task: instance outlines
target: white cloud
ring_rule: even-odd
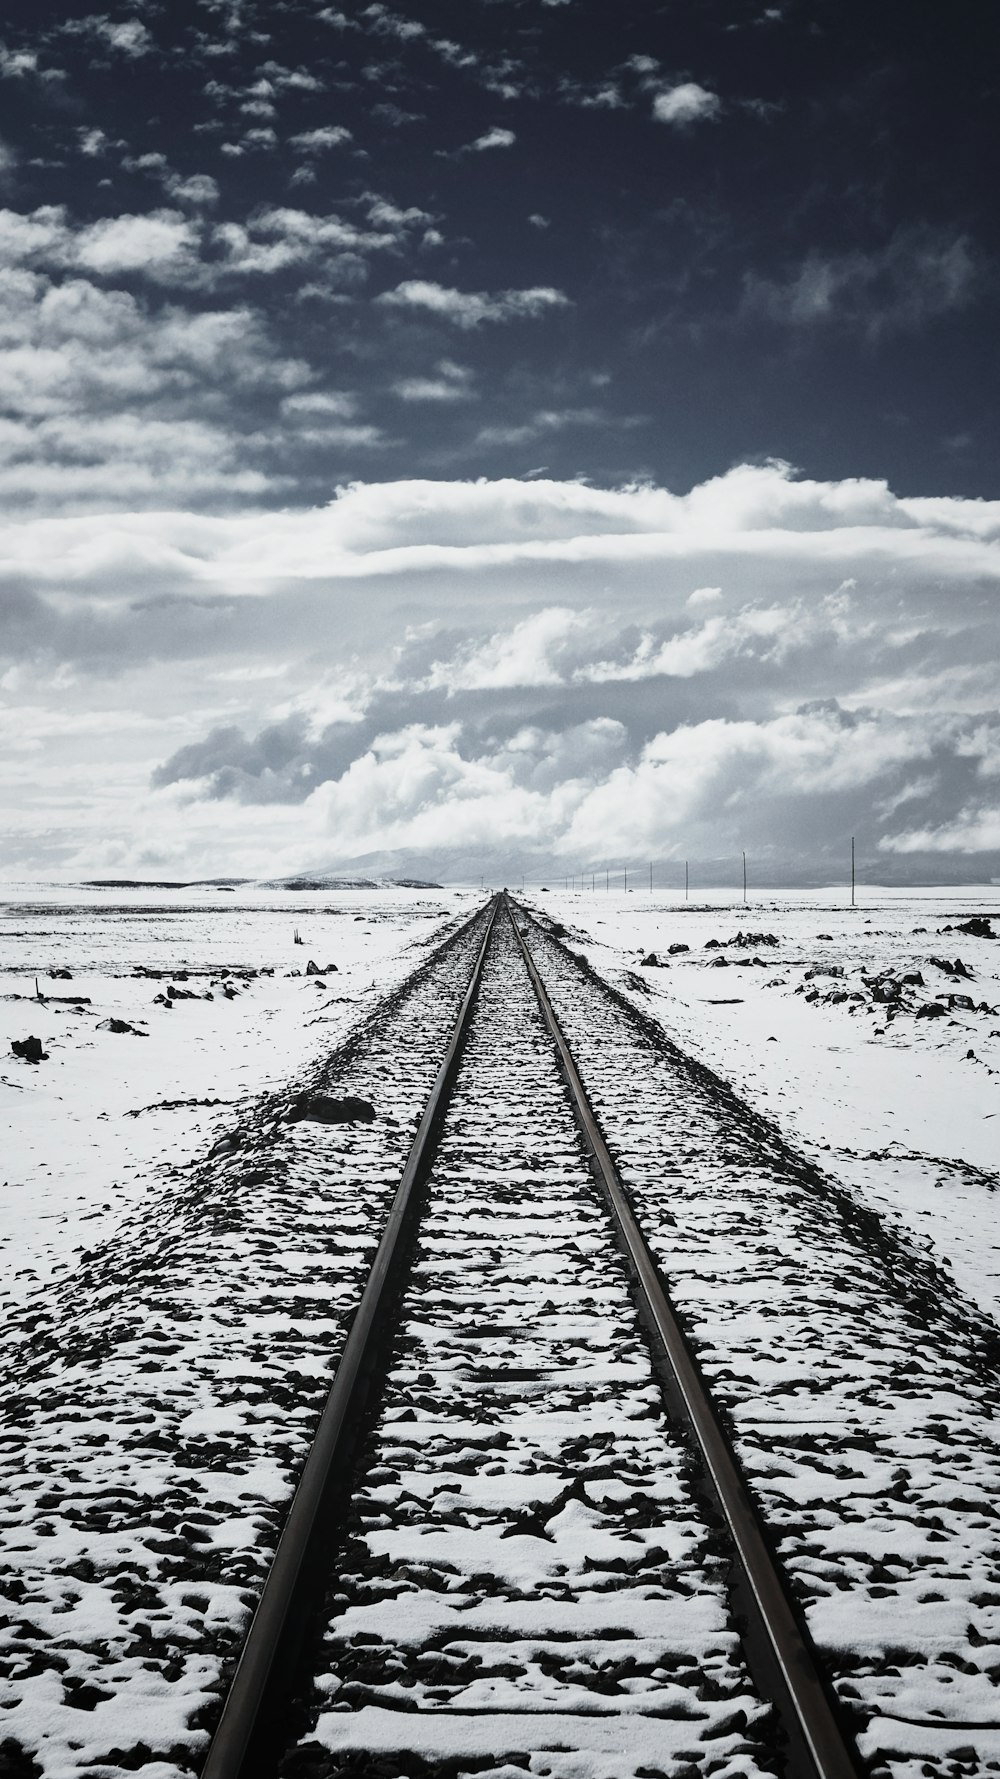
[[[655,94],[653,102],[653,116],[655,120],[678,128],[684,128],[697,122],[715,119],[721,112],[721,101],[717,95],[694,81],[688,81],[663,89]]]
[[[352,132],[342,125],[328,125],[297,133],[288,138],[290,145],[304,153],[314,155],[332,149],[352,140]]]
[[[365,279],[367,258],[378,251],[393,251],[406,241],[416,217],[407,211],[385,216],[380,227],[363,229],[333,214],[316,215],[291,206],[267,206],[251,214],[246,223],[214,223],[201,216],[161,207],[142,214],[122,214],[80,226],[69,217],[65,206],[43,206],[30,213],[0,209],[0,264],[84,270],[107,278],[138,275],[161,285],[208,291],[233,278],[262,276],[321,263],[327,280],[351,283]],[[179,180],[160,155],[143,157],[133,164],[159,176],[174,196],[201,206],[213,203],[219,192],[214,180],[202,174]]]
[[[148,28],[143,21],[135,17],[122,21],[115,21],[106,15],[89,15],[81,19],[65,21],[59,28],[64,34],[88,36],[95,42],[131,60],[146,56],[156,48]]]
[[[94,742],[90,769],[110,803],[52,803],[50,780],[25,778],[25,836],[55,819],[79,835],[88,811],[109,845],[178,847],[210,869],[260,869],[281,853],[293,867],[368,847],[496,843],[590,860],[612,854],[719,856],[749,843],[761,854],[813,857],[853,832],[906,856],[930,851],[962,857],[993,845],[1000,734],[989,667],[1000,641],[988,590],[1000,584],[1000,502],[899,499],[879,481],[807,482],[780,466],[745,466],[681,494],[649,485],[607,489],[554,481],[376,482],[345,487],[327,508],[195,516],[181,504],[193,491],[254,474],[248,443],[214,428],[210,409],[177,422],[162,405],[144,422],[136,395],[108,402],[97,428],[74,427],[57,400],[60,376],[82,377],[129,325],[136,345],[105,373],[137,380],[215,375],[231,321],[189,338],[186,314],[153,317],[91,284],[71,297],[47,288],[45,351],[32,368],[39,435],[53,455],[33,463],[2,433],[13,489],[53,485],[52,462],[92,492],[111,464],[122,500],[164,491],[178,510],[86,512],[0,524],[6,651],[0,663],[6,701],[52,712],[51,737],[31,718],[46,772],[74,768],[73,738],[59,730],[60,712]],[[367,431],[350,390],[285,389],[283,434]],[[114,724],[118,707],[172,713],[169,737],[142,741]],[[110,770],[123,747],[165,771],[153,796]],[[47,658],[70,669],[62,691],[41,691],[30,666]],[[20,269],[4,295],[5,319],[38,275]],[[113,662],[123,689],[112,701],[92,662]],[[8,367],[9,388],[27,396],[28,366]],[[90,344],[69,361],[60,354],[66,338]],[[191,735],[195,707],[215,738]],[[283,664],[277,709],[268,669]],[[209,675],[221,702],[204,710]],[[111,709],[102,729],[86,713]]]
[[[493,127],[455,152],[462,154],[475,153],[511,147],[516,141],[515,131],[502,127]]]
[[[465,330],[477,328],[485,322],[505,322],[518,319],[532,319],[569,305],[569,299],[560,291],[551,287],[538,287],[489,293],[465,292],[425,280],[406,280],[393,290],[382,293],[376,300],[386,306],[424,310],[442,318]]]
[[[392,385],[392,392],[405,402],[453,403],[472,399],[476,393],[474,389],[474,374],[469,368],[446,359],[438,361],[435,375],[403,378]]]

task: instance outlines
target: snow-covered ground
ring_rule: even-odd
[[[0,1315],[76,1265],[79,1256],[108,1238],[122,1216],[148,1197],[153,1216],[164,1169],[180,1167],[206,1149],[244,1101],[299,1074],[422,960],[433,941],[482,899],[478,893],[386,889],[345,891],[94,890],[35,883],[0,886],[0,1123],[5,1131],[0,1164]],[[14,1055],[10,1042],[39,1038],[48,1060],[33,1064]],[[133,1033],[109,1029],[109,1019],[134,1027]],[[84,1006],[53,997],[83,996]],[[310,960],[324,973],[306,975]]]
[[[567,928],[567,942],[657,1022],[682,1048],[709,1065],[801,1149],[871,1205],[901,1222],[950,1269],[960,1289],[1000,1320],[1000,1243],[995,1192],[1000,1170],[1000,893],[979,887],[951,891],[861,889],[854,909],[843,890],[752,895],[747,905],[727,894],[687,902],[653,891],[565,890],[554,886],[525,894],[525,905]],[[985,915],[994,939],[959,929]]]

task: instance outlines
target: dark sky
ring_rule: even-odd
[[[684,487],[740,461],[782,457],[817,477],[886,476],[899,493],[991,494],[997,483],[996,193],[1000,15],[992,5],[899,0],[795,0],[771,7],[734,0],[560,0],[417,0],[401,12],[386,6],[151,4],[93,13],[77,0],[65,9],[5,8],[7,204],[21,213],[65,206],[62,239],[4,243],[21,265],[95,272],[145,302],[156,292],[187,313],[251,311],[262,361],[258,378],[222,373],[218,390],[132,392],[140,412],[250,433],[242,464],[264,476],[264,498],[319,500],[343,477],[430,474],[641,476]],[[156,252],[146,257],[139,222],[116,243],[85,233],[104,220],[163,216]],[[304,392],[336,396],[335,411],[287,403],[297,373]],[[427,307],[440,291],[459,293],[442,312]]]
[[[585,867],[611,857],[737,856],[746,842],[778,872],[841,860],[854,833],[873,872],[1000,874],[997,156],[1000,8],[925,0],[613,0],[409,0],[405,7],[300,1],[31,7],[18,0],[0,22],[0,735],[5,760],[0,870],[183,873],[323,865],[370,852],[445,858],[498,846],[511,862],[542,852]]]

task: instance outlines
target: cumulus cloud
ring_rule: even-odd
[[[713,120],[720,115],[722,107],[718,95],[694,81],[686,81],[660,90],[654,95],[652,115],[656,121],[681,129],[687,128],[697,122]]]
[[[501,323],[522,319],[533,319],[569,305],[569,297],[553,287],[539,287],[490,293],[462,291],[425,280],[407,280],[390,291],[383,292],[376,300],[387,307],[422,310],[446,320],[464,330],[475,329],[487,322]]]
[[[0,669],[8,705],[45,703],[29,682],[46,661],[71,669],[72,690],[52,694],[53,710],[108,708],[107,674],[122,677],[122,707],[162,710],[170,735],[143,745],[152,789],[131,786],[120,821],[205,852],[205,869],[281,855],[301,867],[372,848],[503,844],[589,866],[607,856],[720,856],[748,844],[760,856],[818,863],[853,833],[870,856],[882,847],[916,870],[921,858],[987,857],[1000,772],[1000,716],[986,662],[997,655],[996,606],[983,593],[1000,582],[1000,502],[899,498],[878,481],[814,482],[773,465],[741,467],[681,494],[647,484],[617,488],[539,481],[352,483],[325,509],[206,515],[122,512],[11,522],[0,528]],[[352,391],[299,387],[282,398],[286,427],[365,427]],[[219,440],[170,436],[167,421],[148,446],[165,471],[178,448],[213,475]],[[106,433],[122,456],[143,451],[140,427],[123,427],[109,408]],[[186,689],[191,671],[219,693],[192,726]],[[108,318],[86,297],[87,324],[97,344]]]
[[[209,292],[233,279],[265,276],[321,263],[327,281],[359,282],[366,277],[368,257],[378,252],[394,251],[407,241],[411,230],[423,222],[424,212],[381,214],[379,226],[365,229],[334,214],[318,215],[290,206],[263,206],[243,222],[214,223],[201,216],[161,207],[141,214],[121,214],[86,224],[75,223],[64,205],[48,205],[27,213],[0,209],[0,265],[32,265],[55,269],[78,269],[109,279],[136,275],[156,284]],[[214,180],[201,174],[181,181],[157,154],[133,163],[161,177],[172,195],[203,207],[212,203],[219,192]],[[538,293],[506,293],[513,298]]]

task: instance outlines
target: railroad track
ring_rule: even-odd
[[[490,905],[454,932],[306,1079],[243,1107],[205,1158],[173,1172],[104,1246],[36,1295],[6,1333],[12,1351],[0,1417],[0,1774],[192,1779],[214,1727],[216,1774],[443,1779],[534,1772],[564,1779],[815,1777],[816,1759],[856,1761],[844,1717],[869,1779],[945,1779],[1000,1772],[1000,1409],[996,1336],[927,1255],[789,1149],[777,1131],[603,982],[530,910]],[[840,1702],[824,1731],[789,1694],[711,1479],[713,1460],[685,1430],[684,1392],[662,1350],[693,1354],[751,1494],[795,1629],[808,1623],[820,1677],[805,1693]],[[288,1507],[335,1375],[347,1379],[350,1330],[404,1171],[411,1172],[413,1216],[373,1323],[385,1332],[355,1369],[365,1399],[346,1406],[318,1519],[281,1612],[267,1577],[282,1527],[311,1516]],[[280,1627],[265,1662],[244,1643],[256,1719],[233,1753],[239,1682],[219,1715],[253,1609]],[[526,965],[532,958],[600,1129],[587,1141]],[[371,1100],[374,1121],[331,1126],[294,1115],[312,1092]],[[636,1282],[652,1260],[686,1332],[680,1343]],[[627,1258],[612,1198],[616,1172],[649,1251]],[[433,1113],[423,1115],[464,998],[469,1024]],[[492,918],[478,989],[468,990]]]
[[[203,1771],[203,1779],[520,1771],[601,1775],[788,1774],[794,1779],[849,1779],[861,1770],[856,1748],[747,1487],[711,1392],[679,1327],[521,925],[505,895],[498,898],[411,1151]]]

